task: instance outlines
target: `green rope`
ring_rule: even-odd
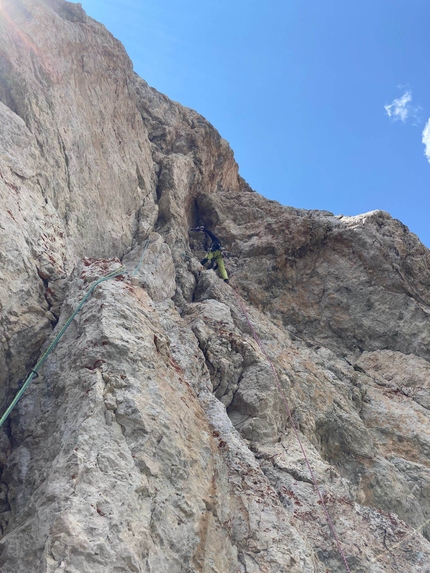
[[[144,247],[140,260],[133,273],[132,276],[135,276],[139,270],[142,262],[144,258],[146,251],[150,243],[150,240],[148,239]]]
[[[97,280],[91,287],[80,302],[78,306],[66,322],[42,356],[39,360],[26,379],[23,385],[17,393],[14,399],[3,415],[0,419],[0,429],[22,396],[34,377],[38,375],[38,371],[59,342],[63,335],[96,287],[103,282],[120,275],[129,274],[124,267],[122,267]],[[148,238],[140,260],[132,276],[134,276],[139,269],[143,260],[146,251],[150,242]]]

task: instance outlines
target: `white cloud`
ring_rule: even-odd
[[[410,90],[407,90],[400,98],[396,99],[390,104],[384,106],[387,115],[395,121],[400,120],[404,123],[410,115],[415,116],[417,109],[411,105],[412,99],[412,94]]]
[[[422,133],[422,143],[424,144],[425,148],[425,152],[424,152],[429,162],[430,162],[430,119],[429,119],[426,124]]]

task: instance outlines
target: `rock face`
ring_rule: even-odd
[[[23,379],[95,280],[123,264],[130,273],[101,284],[72,323],[0,433],[0,572],[5,573],[181,573],[317,573],[346,571],[266,359],[257,344],[238,302],[242,299],[256,331],[273,361],[351,572],[430,572],[430,252],[400,223],[381,210],[352,218],[284,207],[253,192],[240,177],[231,149],[207,120],[153,90],[135,74],[122,46],[99,24],[86,16],[80,5],[57,0],[1,0],[0,17],[0,393],[3,412]],[[204,237],[188,229],[203,222],[221,238],[227,250],[230,286],[199,264],[206,246]]]

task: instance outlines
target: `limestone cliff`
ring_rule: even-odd
[[[135,277],[123,276],[100,285],[68,330],[0,432],[0,573],[222,573],[341,572],[347,570],[337,549],[266,360],[253,337],[232,289],[243,299],[258,334],[275,366],[352,572],[430,572],[430,253],[404,225],[380,210],[352,218],[282,206],[257,194],[241,179],[230,147],[203,117],[160,94],[135,75],[122,45],[100,24],[87,17],[80,5],[58,0],[0,0],[0,396],[3,412],[26,374],[78,304],[94,280],[121,265],[135,269],[147,239],[152,240]],[[228,252],[229,286],[199,264],[205,248],[203,237],[188,230],[203,221],[221,238]]]

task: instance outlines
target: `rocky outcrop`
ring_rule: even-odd
[[[0,15],[0,370],[1,402],[5,408],[23,378],[98,277],[124,265],[130,273],[102,283],[79,313],[1,431],[0,566],[2,573],[192,572],[217,573],[339,572],[347,570],[327,525],[327,521],[264,354],[255,341],[238,301],[242,298],[254,326],[274,364],[351,571],[379,573],[385,571],[430,573],[430,518],[429,251],[400,223],[381,210],[352,218],[285,207],[259,196],[240,178],[231,148],[199,114],[167,99],[136,76],[121,44],[101,25],[86,16],[80,5],[58,0],[3,0]],[[230,286],[199,264],[206,246],[204,238],[188,229],[204,221],[221,238],[227,250]]]

